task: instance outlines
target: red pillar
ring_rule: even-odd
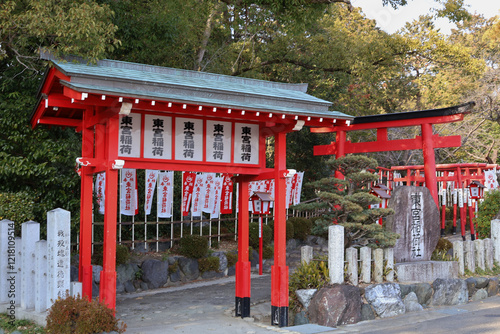
[[[249,182],[247,180],[241,179],[238,190],[239,194],[238,229],[238,261],[236,264],[235,281],[236,279],[235,304],[235,315],[243,318],[251,316],[250,315],[251,280],[250,281],[251,271],[251,264],[249,260],[249,209],[248,205],[249,201],[248,192],[248,186]]]
[[[113,168],[113,164],[117,157],[118,145],[118,117],[116,116],[109,119],[106,128],[106,143],[108,156],[106,170],[105,193],[104,235],[103,260],[103,269],[100,275],[100,301],[104,303],[110,308],[114,310],[116,306],[116,241],[117,201],[118,179],[118,171]]]
[[[79,281],[82,282],[82,296],[88,297],[89,301],[92,297],[92,267],[91,262],[92,232],[92,228],[93,178],[93,167],[87,166],[81,166],[81,195],[80,218],[79,273]],[[87,109],[84,113],[82,131],[82,158],[92,158],[94,153],[94,133],[93,129],[88,129],[85,125],[85,121],[90,115],[91,109]]]
[[[437,206],[439,205],[438,198],[437,182],[436,169],[435,156],[433,144],[432,131],[432,124],[428,123],[421,124],[422,138],[422,143],[424,163],[425,180],[426,186],[429,190]]]
[[[341,158],[341,157],[345,156],[345,147],[346,135],[346,131],[342,130],[340,130],[336,132],[336,149],[337,147],[335,159]],[[344,180],[344,175],[340,172],[339,171],[335,171],[335,178]]]
[[[274,227],[274,264],[272,267],[271,276],[271,324],[283,327],[288,326],[288,309],[289,305],[288,294],[288,266],[286,266],[286,181],[283,174],[286,173],[286,133],[279,133],[275,135],[275,193],[274,212],[275,218]]]

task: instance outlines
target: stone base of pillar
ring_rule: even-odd
[[[277,306],[271,306],[271,323],[272,325],[276,325],[280,327],[287,327],[288,325],[288,312],[289,308],[286,306],[279,307]]]
[[[241,318],[250,317],[250,297],[235,297],[235,316],[240,316]]]

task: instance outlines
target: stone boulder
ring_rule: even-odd
[[[158,260],[154,259],[148,259],[143,261],[141,265],[142,273],[142,280],[147,284],[149,289],[153,289],[162,287],[167,281],[168,277],[168,262]]]
[[[480,300],[485,299],[488,297],[488,293],[486,289],[478,289],[471,298],[471,301],[476,301]]]
[[[308,312],[309,321],[323,326],[334,327],[338,325],[353,324],[361,321],[361,309],[362,303],[361,298],[360,289],[356,287],[342,284],[325,287],[316,292],[309,305]]]
[[[415,292],[411,292],[404,298],[404,302],[406,313],[411,312],[422,311],[423,309],[422,305],[418,302],[418,300],[417,296]]]
[[[429,261],[440,237],[439,213],[438,209],[427,187],[407,186],[401,186],[395,188],[391,196],[389,207],[395,211],[395,214],[387,217],[387,229],[399,234],[400,238],[396,242],[394,249],[394,259],[396,263],[419,261]]]
[[[498,277],[493,277],[489,279],[489,282],[487,287],[488,295],[489,297],[497,295],[499,291],[499,281]]]
[[[431,284],[427,283],[417,283],[413,284],[400,284],[401,294],[401,298],[405,298],[409,293],[413,292],[416,294],[419,304],[424,305],[424,306],[428,304],[432,296],[433,291]]]
[[[446,305],[454,305],[463,304],[467,303],[468,299],[468,292],[467,285],[466,281],[459,279],[436,279],[432,284],[434,292],[433,297],[432,295],[431,305],[435,306]]]
[[[406,313],[404,302],[401,298],[401,291],[399,285],[394,283],[385,283],[383,284],[371,285],[365,288],[365,298],[371,305],[378,316],[382,318],[395,316]]]
[[[310,302],[317,291],[317,289],[300,289],[295,292],[299,301],[304,307],[306,309],[308,309]]]
[[[211,255],[214,256],[215,256],[219,258],[219,267],[218,271],[221,272],[225,272],[226,268],[227,270],[228,261],[226,256],[224,252],[215,252]]]
[[[118,266],[117,266],[116,270],[117,274],[117,277],[121,283],[125,284],[128,281],[132,281],[136,279],[136,274],[139,270],[139,268],[137,264],[129,263],[125,264],[122,264]]]
[[[97,284],[101,283],[100,282],[100,273],[103,269],[103,267],[99,265],[92,265],[92,267],[93,281]]]
[[[361,310],[361,321],[373,320],[376,319],[376,316],[371,305],[367,304],[363,304]]]
[[[181,271],[187,280],[194,280],[198,278],[200,274],[199,269],[199,265],[197,260],[183,257],[179,257],[178,260],[179,266]]]

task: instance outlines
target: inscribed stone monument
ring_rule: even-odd
[[[394,248],[394,258],[396,263],[406,262],[425,261],[429,261],[440,237],[439,211],[427,187],[407,186],[395,187],[389,207],[395,211],[395,214],[387,218],[387,229],[397,233],[401,236],[397,241]]]

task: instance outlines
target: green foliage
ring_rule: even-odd
[[[453,260],[453,257],[447,254],[449,250],[453,248],[453,244],[448,239],[444,238],[440,238],[437,243],[436,247],[431,256],[431,260],[440,261],[449,261]]]
[[[259,248],[259,223],[257,222],[253,222],[249,224],[249,244],[252,248],[257,249]],[[269,225],[263,224],[262,233],[262,237],[263,245],[264,247],[270,244],[271,241],[273,236],[272,229]]]
[[[287,225],[288,227],[288,222],[291,222],[293,226],[293,238],[296,239],[302,240],[306,240],[307,236],[310,235],[312,227],[312,223],[309,219],[301,217],[291,217],[293,218],[288,219]]]
[[[168,273],[171,274],[176,273],[179,269],[179,265],[177,261],[173,262],[175,263],[169,265],[168,268]]]
[[[234,266],[237,262],[238,261],[238,257],[237,253],[233,252],[228,252],[227,251],[226,256],[228,262],[227,266],[230,267]]]
[[[7,219],[13,221],[15,224],[16,235],[20,236],[21,224],[34,219],[35,218],[33,210],[34,210],[34,202],[32,198],[29,193],[25,192],[20,192],[16,193],[0,193],[0,220]]]
[[[290,307],[294,310],[298,311],[300,307],[300,303],[297,299],[296,290],[303,289],[319,289],[329,283],[329,272],[327,264],[327,261],[321,260],[313,260],[308,264],[302,262],[290,276],[289,281]]]
[[[480,238],[486,238],[490,237],[491,227],[491,221],[500,211],[500,191],[496,190],[497,191],[491,191],[485,192],[485,196],[484,201],[479,204],[478,210],[478,214],[476,219],[477,225],[477,231]]]
[[[128,247],[124,245],[117,244],[116,247],[116,255],[115,262],[117,266],[119,265],[128,263],[128,262],[130,258],[130,251]],[[103,265],[103,246],[94,246],[94,252],[92,256],[92,262],[97,265]]]
[[[273,247],[269,245],[265,247],[263,247],[263,259],[272,259],[274,255],[274,247]]]
[[[45,328],[44,328],[29,320],[21,319],[17,319],[13,321],[8,314],[0,314],[0,328],[6,333],[11,333],[17,331],[23,334],[42,334],[46,333]]]
[[[199,268],[200,272],[215,271],[219,271],[220,261],[219,257],[215,256],[208,256],[210,257],[199,258],[198,260]]]
[[[126,328],[126,324],[119,322],[114,315],[114,310],[110,309],[106,305],[101,303],[96,299],[89,300],[85,298],[68,296],[66,298],[57,300],[48,311],[46,329],[48,333],[67,334],[83,334],[115,331],[119,333],[125,332]]]
[[[179,242],[179,253],[184,256],[190,258],[200,259],[207,255],[208,251],[208,240],[204,237],[196,235],[188,235],[182,237]]]

